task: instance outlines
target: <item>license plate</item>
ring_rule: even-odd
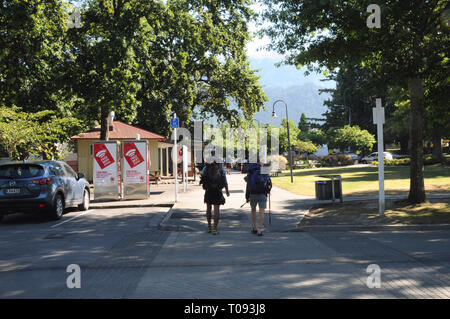
[[[16,189],[6,189],[5,192],[7,194],[18,194],[20,193],[20,189],[18,188]]]

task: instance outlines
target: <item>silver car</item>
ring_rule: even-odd
[[[362,158],[361,162],[364,164],[369,164],[373,162],[374,160],[378,160],[378,152],[374,152],[369,155]],[[387,152],[383,152],[384,154],[384,159],[392,160],[393,159],[393,155],[391,153]]]
[[[85,180],[83,174],[77,173],[69,166],[66,163],[58,161],[40,161],[39,162],[0,164],[0,220],[7,214],[22,212],[26,213],[31,212],[43,212],[48,214],[54,219],[61,219],[63,215],[65,208],[76,206],[81,210],[89,210],[90,194],[89,183]]]

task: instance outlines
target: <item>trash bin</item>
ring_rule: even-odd
[[[331,179],[326,181],[316,181],[315,183],[315,187],[316,199],[319,200],[333,200],[332,183]],[[334,180],[334,190],[335,194],[334,199],[339,199],[342,197],[342,193],[341,184],[340,180]]]

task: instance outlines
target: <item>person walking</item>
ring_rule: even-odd
[[[261,163],[251,163],[248,168],[248,173],[245,179],[247,183],[246,190],[246,201],[250,203],[251,208],[252,226],[252,233],[259,236],[263,236],[264,221],[264,216],[267,205],[267,196],[270,192],[272,187],[272,183],[270,177],[266,174],[261,173]],[[256,209],[257,205],[259,208],[259,224],[257,227],[256,220]]]
[[[207,205],[206,210],[206,214],[208,225],[208,233],[213,233],[213,235],[219,235],[218,227],[220,216],[220,205],[225,205],[225,199],[223,195],[223,188],[225,188],[227,197],[231,196],[230,195],[225,171],[222,165],[214,160],[212,163],[206,164],[202,170],[200,183],[205,190],[204,201]],[[214,208],[214,229],[211,228],[212,208]]]

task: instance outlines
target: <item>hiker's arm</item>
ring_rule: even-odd
[[[246,199],[246,202],[249,202],[250,191],[249,190],[249,184],[247,179],[246,187],[246,191],[245,195]]]

